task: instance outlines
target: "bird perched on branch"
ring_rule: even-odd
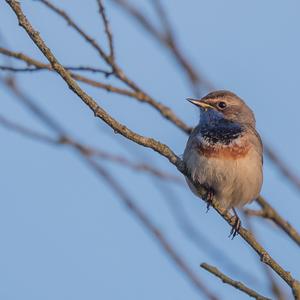
[[[199,123],[192,132],[189,138],[184,152],[183,159],[186,165],[188,171],[194,183],[201,185],[207,190],[205,201],[206,199],[208,210],[213,198],[219,202],[221,206],[227,210],[232,209],[236,217],[235,222],[230,234],[234,238],[240,228],[241,223],[234,207],[240,208],[258,197],[261,189],[263,178],[262,168],[263,162],[263,148],[261,139],[255,128],[255,118],[251,109],[247,106],[243,100],[233,93],[228,91],[215,91],[200,99],[194,99],[188,98],[187,100],[200,108],[200,119]],[[198,196],[197,189],[187,177],[187,182],[191,190]]]

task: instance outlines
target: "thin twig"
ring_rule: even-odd
[[[245,293],[251,297],[256,299],[259,300],[272,300],[269,298],[265,297],[261,295],[255,291],[249,288],[245,285],[242,283],[238,281],[236,281],[227,276],[218,270],[217,268],[206,263],[203,263],[202,262],[201,267],[209,272],[222,280],[222,282],[228,284],[241,291]]]
[[[105,75],[107,77],[111,75],[111,72],[107,71],[97,68],[86,66],[77,66],[79,67],[71,66],[64,66],[65,69],[71,71],[79,71],[97,73],[101,73]],[[0,70],[6,71],[19,72],[31,72],[38,71],[49,70],[49,68],[43,67],[33,67],[35,68],[29,67],[25,67],[21,68],[6,66],[0,65]]]
[[[97,0],[98,6],[99,8],[99,12],[103,21],[104,26],[109,46],[110,52],[109,57],[112,62],[115,61],[115,54],[113,41],[113,37],[109,22],[107,17],[106,14],[103,2],[102,0]]]
[[[129,129],[110,116],[105,110],[98,106],[94,99],[84,92],[76,82],[72,78],[68,71],[63,68],[51,51],[46,45],[36,30],[32,26],[27,19],[22,10],[19,2],[14,0],[5,0],[14,12],[19,22],[19,25],[24,28],[28,35],[52,65],[53,69],[60,75],[74,93],[93,111],[95,115],[101,119],[118,133],[140,145],[150,148],[167,158],[170,162],[176,166],[179,171],[191,179],[189,174],[186,171],[183,161],[167,146],[153,139],[142,136]],[[270,255],[256,240],[253,235],[244,228],[242,226],[239,230],[240,236],[254,249],[259,256],[262,262],[270,266],[292,289],[295,299],[300,299],[300,283],[287,271],[282,268]],[[221,207],[219,203],[213,198],[212,205],[215,209],[227,222],[231,226],[235,226],[235,218]],[[198,186],[197,183],[192,181],[200,195],[204,196],[206,192],[203,186]]]

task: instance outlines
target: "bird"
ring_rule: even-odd
[[[256,129],[256,120],[253,112],[249,107],[242,99],[232,92],[225,90],[216,90],[199,99],[193,98],[187,98],[188,101],[200,108],[200,119],[198,124],[191,132],[184,151],[183,158],[188,175],[186,178],[187,183],[192,192],[199,197],[202,197],[197,191],[196,185],[204,186],[206,193],[204,198],[207,202],[207,212],[213,199],[219,203],[221,207],[227,211],[232,210],[236,218],[229,236],[236,237],[241,226],[241,222],[235,208],[240,208],[256,199],[260,193],[263,181],[263,146],[261,138]]]

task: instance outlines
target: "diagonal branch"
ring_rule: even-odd
[[[41,38],[39,34],[28,21],[21,8],[20,3],[14,0],[6,0],[7,4],[12,8],[19,22],[19,25],[24,28],[28,35],[52,65],[53,69],[60,75],[74,93],[93,111],[95,115],[101,119],[118,133],[140,145],[150,148],[168,159],[171,163],[175,165],[179,171],[185,175],[191,177],[187,173],[183,162],[169,147],[153,139],[142,136],[134,132],[123,125],[113,118],[103,109],[96,103],[94,99],[84,92],[76,82],[72,78],[68,71],[64,69]],[[259,256],[262,262],[271,267],[292,289],[295,299],[300,299],[300,283],[287,271],[282,268],[270,255],[256,240],[252,234],[244,228],[242,226],[239,231],[240,235],[256,252]],[[212,204],[216,211],[233,227],[235,223],[235,218],[221,207],[219,203],[214,198]],[[204,196],[206,190],[201,186],[197,186],[197,183],[193,182],[199,191],[200,195]]]
[[[272,300],[269,298],[267,298],[261,295],[255,291],[247,287],[247,286],[240,282],[232,279],[221,272],[215,267],[212,266],[206,263],[202,263],[201,266],[201,267],[209,272],[222,280],[222,282],[228,284],[241,291],[253,298],[257,299],[258,300]]]

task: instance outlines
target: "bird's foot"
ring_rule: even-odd
[[[207,203],[207,207],[206,214],[209,211],[210,207],[212,204],[213,199],[215,194],[214,190],[210,187],[208,187],[206,188],[207,192],[205,196],[205,200]]]
[[[229,236],[227,237],[231,237],[232,241],[237,234],[238,234],[241,227],[241,221],[238,215],[237,214],[236,210],[233,207],[232,209],[234,213],[234,217],[233,215],[230,219],[230,221],[234,218],[235,218],[234,223],[231,230]]]

